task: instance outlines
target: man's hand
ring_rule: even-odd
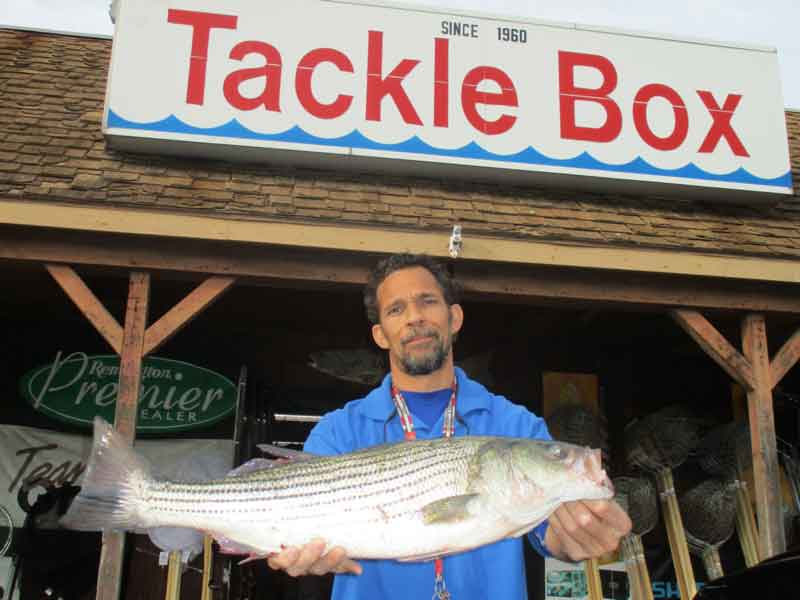
[[[595,558],[616,550],[622,537],[630,532],[632,524],[628,516],[617,503],[609,500],[592,500],[567,502],[561,505],[549,518],[549,525],[545,538],[545,545],[552,555],[563,560],[577,561]]]
[[[326,542],[321,539],[315,539],[301,547],[289,547],[276,554],[270,556],[267,560],[268,565],[274,570],[282,570],[291,576],[296,577],[304,575],[322,575],[330,573],[351,573],[359,575],[363,572],[360,565],[347,557],[343,548],[335,547],[325,553]]]

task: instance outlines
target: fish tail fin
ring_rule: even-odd
[[[84,531],[137,529],[149,526],[143,518],[141,509],[145,503],[144,493],[152,479],[150,465],[101,417],[94,417],[94,440],[84,477],[81,483],[81,490],[59,522],[65,527]]]

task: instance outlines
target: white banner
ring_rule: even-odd
[[[19,489],[23,482],[43,478],[55,484],[72,483],[79,485],[91,446],[92,436],[69,435],[40,429],[10,425],[0,425],[0,504],[8,509],[16,527],[23,524],[25,516],[17,501]],[[178,439],[174,440],[136,440],[135,449],[146,456],[160,476],[179,479],[206,479],[223,475],[230,470],[233,460],[233,444],[231,440],[205,439]],[[42,489],[31,490],[31,503]]]

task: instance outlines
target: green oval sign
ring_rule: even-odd
[[[148,357],[143,360],[140,397],[138,402],[137,431],[149,433],[158,432],[179,432],[208,426],[221,420],[235,411],[236,389],[233,383],[223,376],[207,369],[176,360]],[[59,352],[54,362],[31,371],[24,375],[20,383],[20,391],[35,410],[66,423],[90,426],[97,414],[113,424],[119,380],[119,357],[115,355],[87,355],[81,352],[74,352],[66,356]]]

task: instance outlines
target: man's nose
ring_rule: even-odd
[[[418,323],[424,320],[424,313],[422,308],[422,304],[418,301],[413,301],[409,303],[406,315],[409,323]]]

